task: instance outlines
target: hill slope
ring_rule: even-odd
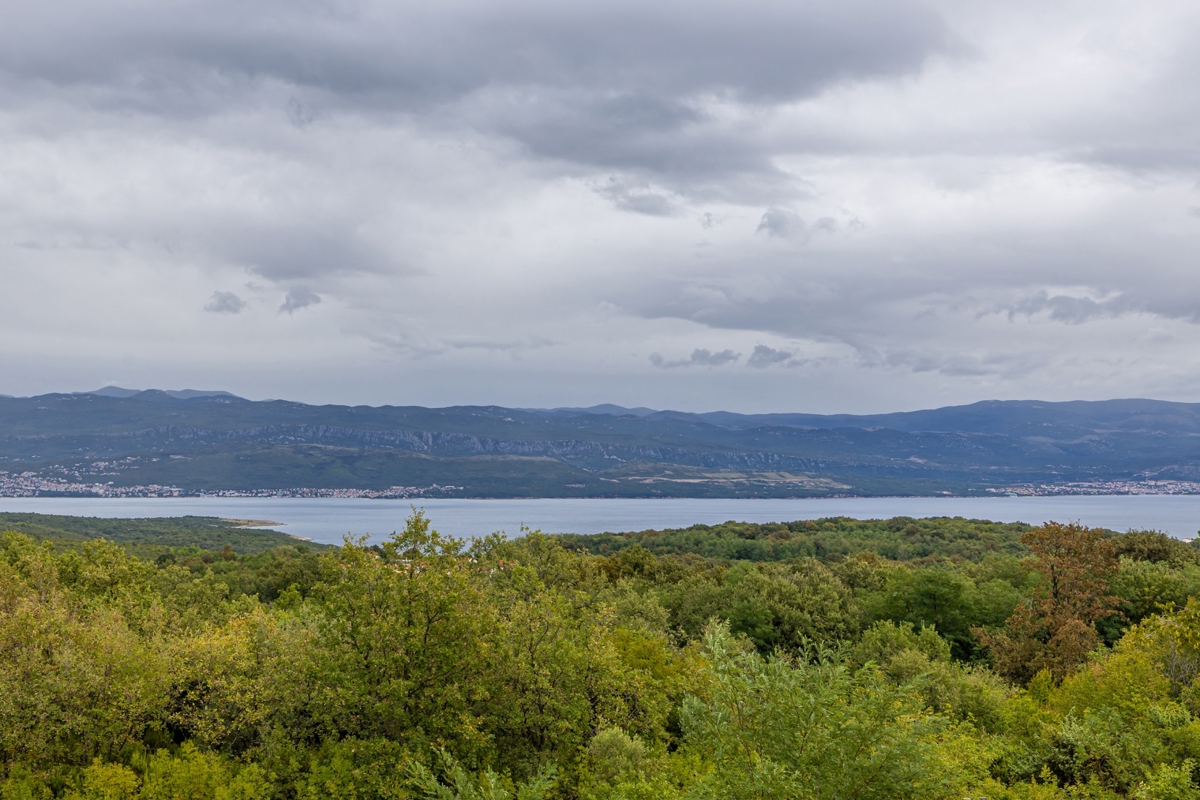
[[[188,491],[316,489],[350,488],[378,492],[404,486],[402,494],[490,497],[521,496],[791,496],[970,493],[1022,483],[1200,478],[1200,405],[1135,399],[1091,402],[994,401],[923,411],[867,416],[790,414],[744,415],[722,412],[702,414],[602,406],[586,409],[522,410],[493,407],[316,406],[284,401],[253,402],[227,394],[147,391],[125,396],[107,390],[105,394],[57,394],[0,400],[0,492],[53,492],[56,485],[171,486]]]

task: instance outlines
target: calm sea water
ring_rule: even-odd
[[[523,525],[550,533],[586,533],[615,532],[718,523],[731,520],[761,522],[802,520],[833,516],[867,519],[898,516],[959,516],[1010,522],[1076,521],[1089,526],[1125,531],[1131,528],[1160,530],[1181,538],[1195,537],[1200,526],[1200,496],[1094,496],[1084,497],[804,499],[800,500],[624,499],[423,500],[419,503],[439,531],[462,538],[502,531],[515,536]],[[325,543],[340,543],[344,534],[368,535],[375,541],[402,527],[411,507],[408,501],[338,499],[244,498],[114,499],[53,498],[0,498],[0,511],[104,517],[153,517],[197,515],[279,522],[277,530]]]

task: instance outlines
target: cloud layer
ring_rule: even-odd
[[[881,411],[998,397],[1091,398],[1131,395],[1200,400],[1200,269],[1200,185],[1197,14],[1189,4],[900,2],[407,3],[120,0],[114,3],[54,2],[13,7],[0,34],[0,270],[1,393],[18,394],[113,384],[218,386],[251,396],[368,403],[584,405],[605,401],[685,409]]]

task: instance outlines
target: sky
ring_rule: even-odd
[[[429,3],[370,0],[86,0],[7,3],[0,46],[0,394],[25,395],[102,387],[224,389],[247,397],[355,404],[582,406],[604,403],[700,411],[858,413],[896,411],[996,399],[1200,398],[1200,8],[1194,2],[837,0],[832,2],[445,0]]]

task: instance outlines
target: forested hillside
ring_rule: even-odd
[[[438,535],[420,514],[382,545],[354,542],[320,553],[293,544],[252,553],[167,547],[152,559],[135,556],[137,545],[96,540],[58,545],[12,531],[0,537],[0,797],[104,800],[254,798],[629,798],[1104,798],[1195,799],[1200,727],[1200,559],[1192,546],[1150,532],[1116,534],[1051,523],[1035,528],[962,520],[819,521],[775,526],[731,526],[618,536],[490,538],[467,545]],[[731,542],[764,544],[741,552]]]
[[[793,497],[848,495],[982,494],[1017,484],[1159,480],[1192,481],[1200,476],[1200,405],[1141,400],[1070,403],[995,402],[909,413],[872,416],[655,412],[614,408],[548,410],[484,407],[316,406],[284,401],[253,402],[229,395],[179,395],[148,391],[128,395],[54,394],[28,398],[0,398],[0,494],[112,493],[124,487],[149,487],[143,493],[157,494],[166,486],[186,493],[346,489],[402,496],[531,497]]]

